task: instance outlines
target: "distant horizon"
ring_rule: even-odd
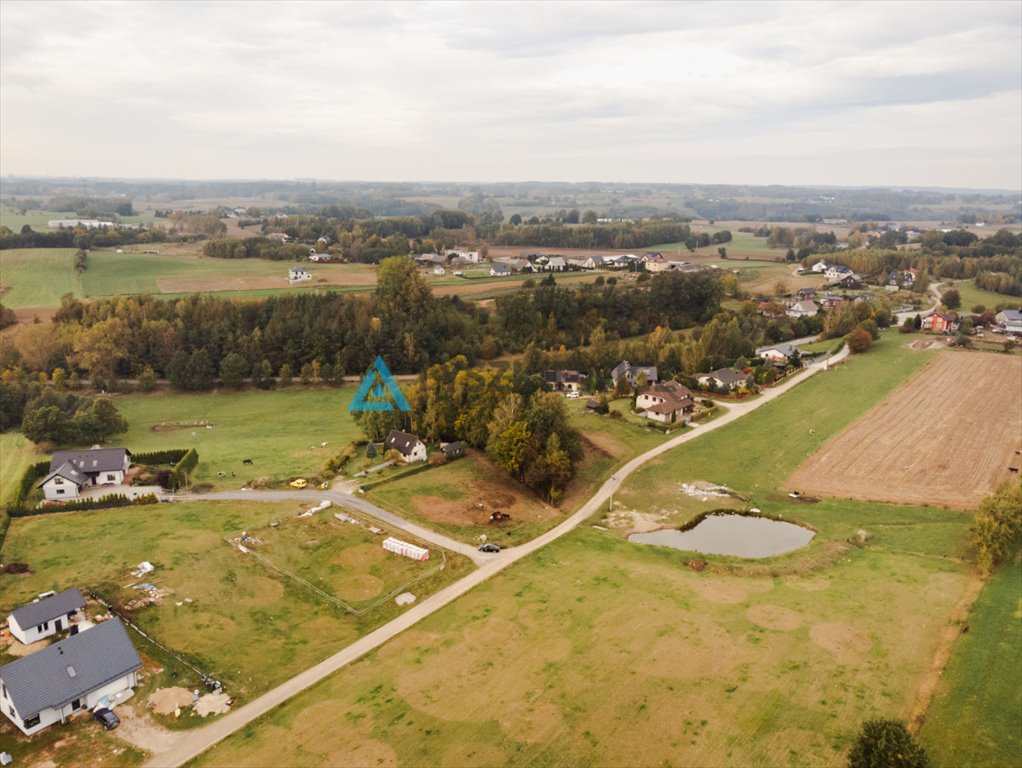
[[[577,181],[561,179],[501,179],[489,181],[462,179],[411,178],[392,180],[375,178],[347,179],[320,177],[265,177],[117,176],[86,174],[51,174],[5,173],[0,178],[0,189],[6,180],[79,181],[142,183],[274,183],[358,185],[363,184],[400,185],[404,184],[484,186],[515,185],[586,185],[590,184],[605,185],[723,187],[767,187],[787,189],[840,190],[876,190],[962,192],[992,194],[1022,194],[1022,185],[1014,188],[944,186],[901,184],[830,184],[687,181],[643,181],[586,179]]]

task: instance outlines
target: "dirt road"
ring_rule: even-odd
[[[480,567],[457,582],[423,600],[397,618],[247,704],[200,729],[180,733],[178,742],[170,749],[153,754],[147,764],[155,768],[174,767],[182,765],[287,700],[331,674],[364,656],[509,566],[568,533],[598,512],[627,477],[646,462],[705,433],[721,428],[772,401],[803,381],[845,358],[848,353],[846,346],[838,354],[809,366],[800,374],[774,388],[767,390],[757,399],[731,405],[729,411],[714,421],[686,432],[631,460],[606,481],[580,509],[556,527],[527,543],[490,556]],[[243,498],[249,498],[255,492],[241,492]]]

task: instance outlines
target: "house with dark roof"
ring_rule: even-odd
[[[118,695],[137,685],[137,673],[142,667],[141,661],[121,621],[115,617],[41,650],[0,667],[0,709],[25,735],[31,735],[56,722],[63,722],[75,712],[110,705]]]
[[[512,275],[512,269],[510,265],[503,263],[496,262],[491,265],[489,275],[492,277],[504,277]]]
[[[630,365],[628,361],[624,360],[611,371],[611,379],[616,387],[622,377],[626,378],[628,382],[632,387],[636,386],[637,380],[640,373],[645,374],[647,384],[653,384],[659,381],[659,379],[656,366],[636,366]]]
[[[106,485],[119,485],[123,483],[130,464],[130,452],[123,448],[96,448],[86,450],[70,451],[58,451],[53,454],[50,465],[50,473],[36,486],[43,489],[45,498],[49,500],[70,500],[79,498],[81,489],[87,486]]]
[[[580,391],[585,385],[587,380],[587,376],[575,370],[544,370],[544,381],[555,391],[574,392]]]
[[[748,375],[741,371],[731,368],[723,368],[703,374],[696,374],[698,384],[701,386],[712,386],[721,390],[733,390],[744,385],[748,379]]]
[[[406,462],[421,461],[427,461],[427,452],[425,444],[415,435],[397,430],[392,430],[388,435],[385,441],[386,450],[396,449]]]
[[[643,411],[646,418],[666,423],[674,423],[685,420],[685,415],[694,412],[694,399],[691,391],[678,382],[670,380],[644,388],[640,391],[636,400],[636,409]]]
[[[995,321],[1001,325],[1005,333],[1011,334],[1022,335],[1022,311],[1014,309],[1004,309],[996,314]]]
[[[8,618],[8,627],[14,637],[24,644],[30,644],[62,631],[70,627],[73,633],[77,632],[76,622],[84,617],[85,601],[79,590],[74,588],[57,593],[50,593],[13,611]]]
[[[451,459],[459,458],[465,455],[468,446],[462,441],[454,441],[442,445],[441,450],[446,457],[450,460]]]

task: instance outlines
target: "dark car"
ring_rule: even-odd
[[[498,553],[501,551],[501,547],[494,543],[487,543],[482,545],[478,548],[480,552],[489,553]]]
[[[93,716],[105,729],[110,730],[117,728],[120,723],[118,716],[108,708],[103,707],[93,711]]]

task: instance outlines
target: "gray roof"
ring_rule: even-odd
[[[41,487],[54,478],[58,476],[68,480],[80,487],[87,482],[87,477],[76,469],[74,465],[71,461],[66,461],[41,480],[36,487]]]
[[[43,622],[49,621],[85,607],[85,601],[78,588],[72,588],[53,595],[25,605],[15,610],[11,614],[22,629],[36,626]]]
[[[100,472],[124,469],[125,456],[130,454],[125,448],[94,448],[89,450],[71,451],[59,451],[54,453],[50,465],[51,473],[67,461],[71,461],[80,472]]]
[[[744,382],[747,378],[746,374],[738,370],[727,368],[722,368],[711,372],[707,375],[717,379],[726,385],[729,386],[739,382]]]
[[[756,349],[756,354],[760,355],[764,352],[771,350],[776,350],[787,357],[791,357],[798,350],[793,344],[785,342],[776,344],[764,346]]]
[[[48,708],[57,708],[100,688],[142,667],[141,661],[120,620],[113,618],[32,654],[0,667],[0,676],[20,717],[29,718]]]
[[[397,430],[392,430],[387,437],[385,441],[385,445],[387,449],[397,449],[402,455],[407,456],[412,452],[417,443],[421,442],[417,436]]]
[[[1018,310],[1010,309],[1005,309],[999,314],[1003,314],[1007,322],[1017,322],[1022,321],[1022,311]]]

